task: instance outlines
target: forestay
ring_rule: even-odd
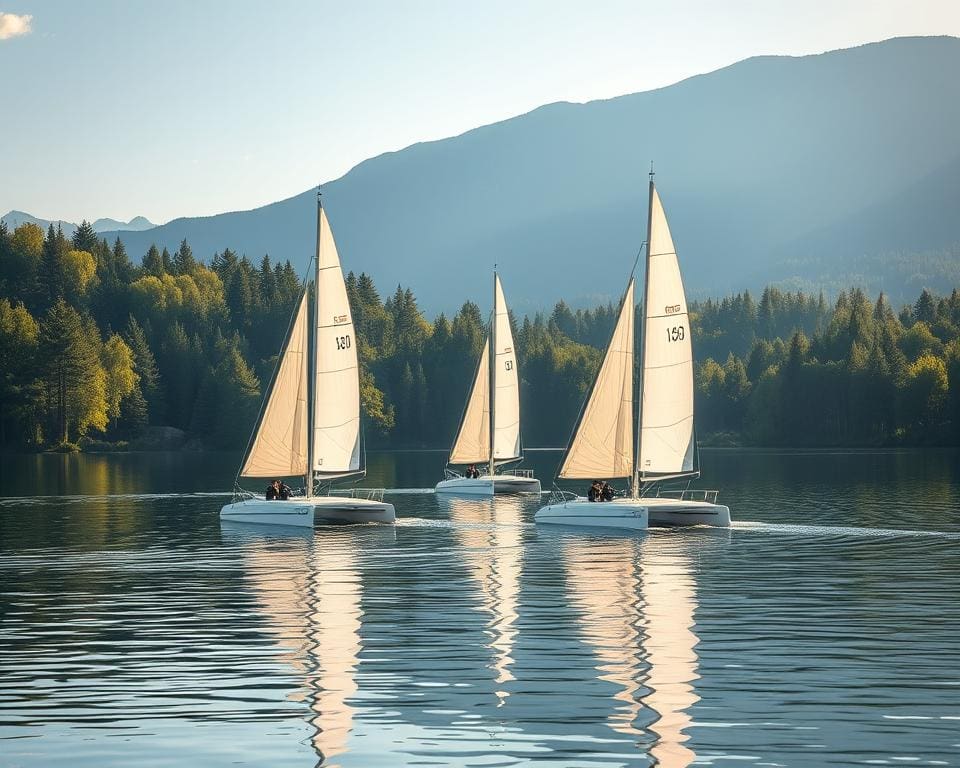
[[[514,345],[508,310],[499,277],[495,275],[495,341],[496,347],[494,377],[495,396],[493,421],[494,425],[494,459],[499,461],[520,458],[520,419],[519,384]]]
[[[663,208],[655,187],[651,186],[649,249],[647,263],[643,367],[641,385],[642,398],[640,448],[638,467],[641,476],[690,472],[693,468],[694,439],[693,416],[693,371],[690,327],[685,296],[677,256]]]
[[[569,479],[623,478],[632,476],[634,471],[633,426],[634,307],[634,280],[631,278],[621,306],[619,317],[595,383],[561,467],[559,477]]]
[[[316,300],[315,371],[313,442],[313,469],[321,475],[338,475],[358,471],[360,466],[360,423],[359,378],[356,337],[339,258],[332,231],[323,209],[319,207]]]
[[[248,477],[269,477],[305,475],[307,467],[308,410],[307,406],[308,328],[307,296],[305,292],[302,298],[281,357],[272,388],[240,475]]]

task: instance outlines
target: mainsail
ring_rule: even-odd
[[[490,338],[486,339],[461,424],[449,458],[449,464],[468,464],[485,463],[490,460],[490,386],[495,389],[493,401],[493,456],[496,461],[510,461],[520,457],[520,422],[519,383],[514,346],[508,311],[499,277],[495,275],[494,322],[495,364],[491,383],[489,364]]]
[[[559,477],[569,479],[622,478],[632,476],[634,471],[633,428],[634,306],[634,280],[631,278],[622,302],[619,317],[592,391],[584,409],[559,473]]]
[[[283,350],[271,391],[240,474],[246,477],[271,477],[305,475],[307,467],[307,437],[308,433],[307,382],[308,357],[307,352],[308,328],[307,295],[304,291]]]
[[[693,471],[694,438],[693,417],[693,370],[690,326],[682,280],[676,253],[661,201],[651,180],[646,288],[644,303],[645,315],[641,393],[640,443],[638,469],[641,479],[654,479],[658,475],[684,473]]]
[[[339,258],[332,231],[323,208],[318,207],[315,349],[315,377],[313,419],[313,470],[322,476],[336,476],[358,471],[360,467],[360,424],[359,375],[356,336]]]
[[[494,426],[493,450],[495,460],[504,461],[520,458],[520,422],[519,383],[513,339],[508,310],[499,277],[495,275],[495,290],[494,315],[495,331],[494,336],[496,348],[495,352],[494,385],[495,390],[493,422]]]

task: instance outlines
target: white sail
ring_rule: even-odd
[[[595,383],[563,462],[559,476],[568,479],[630,478],[634,472],[633,427],[634,307],[634,281],[631,277],[621,308],[618,320]]]
[[[520,457],[520,418],[519,383],[514,345],[508,310],[499,277],[495,275],[495,302],[494,313],[496,350],[495,355],[494,384],[495,388],[494,409],[494,434],[493,447],[495,460],[512,460]]]
[[[305,292],[301,300],[288,338],[284,347],[271,391],[240,474],[246,477],[272,477],[305,475],[307,470],[307,438],[308,434],[307,381],[308,358],[307,354],[308,328],[307,296]]]
[[[323,475],[345,474],[357,471],[360,465],[360,424],[359,375],[356,337],[336,244],[324,210],[319,207],[316,299],[315,374],[313,434],[313,469]]]
[[[475,464],[489,461],[489,339],[485,339],[484,345],[474,381],[457,436],[450,454],[449,464]]]
[[[693,416],[693,370],[690,326],[682,280],[676,253],[663,208],[655,188],[651,183],[651,204],[646,286],[643,368],[641,386],[642,402],[638,470],[641,476],[690,472],[693,468],[694,439]]]

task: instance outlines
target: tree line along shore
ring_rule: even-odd
[[[186,240],[173,254],[152,246],[136,266],[119,239],[109,245],[85,221],[69,239],[56,229],[24,224],[11,231],[0,222],[0,446],[3,450],[85,450],[164,447],[242,449],[250,433],[302,284],[290,262],[274,263],[265,255],[257,264],[225,248],[205,264],[195,258]],[[940,297],[924,289],[911,306],[891,307],[883,295],[869,296],[855,286],[832,299],[768,287],[757,300],[749,293],[691,303],[698,435],[704,444],[776,446],[960,445],[960,293]],[[349,273],[347,285],[358,336],[367,447],[446,447],[452,439],[486,334],[486,311],[467,301],[454,316],[426,320],[411,289],[399,287],[384,300],[369,275]],[[576,312],[561,301],[549,312],[512,319],[520,371],[524,443],[529,446],[565,444],[611,332],[617,309],[613,303]]]

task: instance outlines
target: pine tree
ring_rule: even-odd
[[[75,231],[71,239],[74,250],[84,251],[93,253],[98,245],[98,236],[90,223],[85,218]]]
[[[63,298],[65,294],[65,285],[61,259],[67,250],[66,242],[61,229],[54,230],[51,223],[43,243],[42,252],[38,269],[38,281],[40,305],[44,308],[52,307],[58,300]]]
[[[185,239],[183,239],[172,260],[172,273],[180,275],[190,275],[194,273],[197,267],[197,263],[193,255],[192,250]]]
[[[72,428],[81,436],[90,426],[104,431],[108,422],[108,406],[106,400],[106,376],[99,359],[100,339],[95,327],[84,319],[62,299],[58,299],[44,317],[40,327],[38,340],[41,375],[46,387],[46,409],[53,434],[60,443],[68,442]]]
[[[142,267],[142,271],[144,275],[151,275],[159,278],[163,275],[165,271],[162,258],[160,253],[156,246],[152,244],[143,258]]]

